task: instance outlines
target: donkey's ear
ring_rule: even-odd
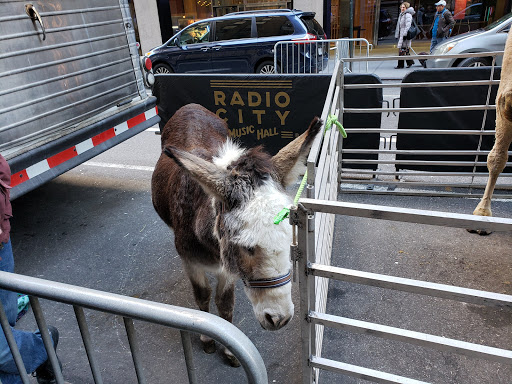
[[[207,194],[211,195],[219,199],[224,200],[225,192],[225,182],[226,176],[225,172],[214,164],[190,153],[171,146],[166,146],[163,150],[163,152],[177,163],[181,167],[190,173],[191,176],[200,184]]]
[[[322,120],[317,117],[315,117],[310,124],[309,128],[305,132],[279,151],[272,159],[278,180],[283,186],[287,186],[294,182],[300,174],[304,172],[304,166],[310,149],[312,145],[313,141],[323,124]]]

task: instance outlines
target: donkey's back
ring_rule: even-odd
[[[201,258],[200,262],[207,264],[218,261],[218,251],[217,242],[212,235],[211,224],[214,220],[209,203],[209,198],[199,184],[191,177],[189,172],[185,170],[166,154],[162,152],[154,171],[152,179],[152,198],[155,209],[164,222],[174,230],[176,247],[181,256],[188,255],[192,258]],[[163,128],[161,139],[162,149],[171,146],[188,152],[206,160],[210,161],[228,137],[227,123],[199,104],[188,104],[178,110]],[[213,260],[203,259],[205,251],[214,256]]]

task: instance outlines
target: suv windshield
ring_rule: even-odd
[[[492,29],[496,27],[510,19],[512,17],[512,13],[510,13],[506,15],[492,23],[483,28],[483,29],[487,31]]]
[[[308,33],[310,33],[320,37],[324,37],[324,31],[320,24],[312,17],[302,17],[301,20],[305,25],[307,29]]]

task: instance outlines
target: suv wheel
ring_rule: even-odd
[[[169,74],[173,73],[173,70],[166,64],[158,64],[154,66],[153,71],[154,74]]]
[[[462,61],[458,64],[458,67],[479,67],[490,66],[491,64],[488,59],[484,58],[474,57],[470,58],[467,58]]]
[[[274,74],[276,73],[274,63],[273,61],[267,60],[268,61],[264,61],[256,68],[255,73],[260,74]]]

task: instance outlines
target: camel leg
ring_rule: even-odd
[[[235,300],[234,287],[235,289],[235,281],[222,272],[217,275],[218,283],[216,289],[215,301],[218,311],[220,317],[232,323]],[[236,357],[226,348],[224,348],[224,353],[230,365],[234,367],[239,367],[240,363]]]
[[[184,268],[192,285],[195,301],[201,311],[209,312],[210,307],[211,291],[212,291],[205,272],[201,266],[195,264],[191,265],[187,263],[184,263]],[[200,339],[203,345],[204,352],[210,354],[216,351],[215,341],[206,335],[200,335]]]
[[[498,176],[504,170],[508,157],[508,150],[512,141],[512,92],[507,92],[497,97],[497,110],[496,133],[496,140],[487,160],[487,164],[489,172],[489,176],[485,191],[482,199],[472,214],[483,216],[492,216],[491,205],[491,200]]]
[[[482,198],[480,202],[475,209],[473,213],[474,215],[487,216],[492,216],[491,205],[491,201],[494,190],[498,177],[505,167],[508,156],[506,149],[503,156],[503,152],[497,149],[497,142],[488,156],[487,164],[489,172],[489,175],[486,187]]]

